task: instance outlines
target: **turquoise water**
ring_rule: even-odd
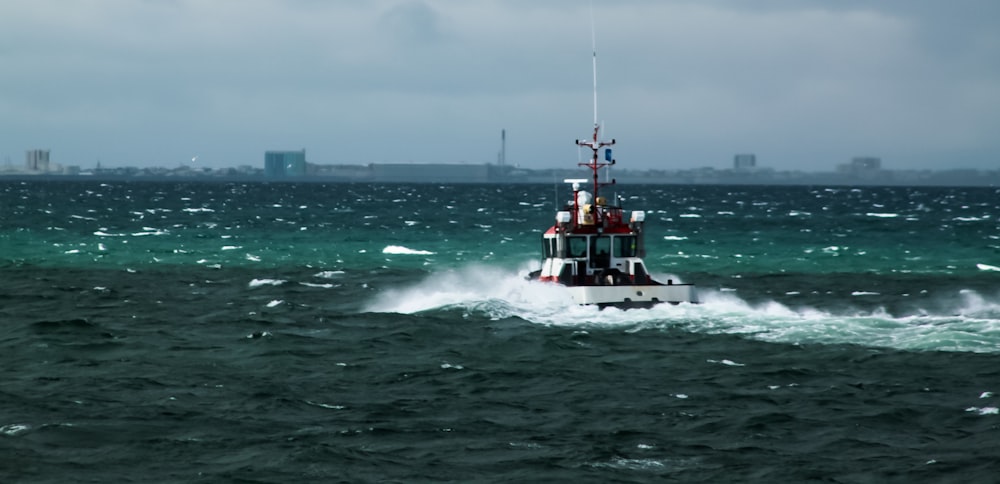
[[[541,186],[455,186],[264,184],[257,185],[110,183],[17,183],[4,185],[4,259],[12,262],[45,265],[100,266],[216,264],[274,267],[309,264],[379,265],[392,259],[382,254],[385,247],[396,245],[432,253],[396,259],[397,264],[411,268],[414,262],[455,268],[463,263],[495,261],[501,267],[536,260],[537,235],[551,223],[558,188]],[[999,261],[1000,233],[997,227],[997,189],[922,188],[670,187],[631,187],[624,206],[648,211],[652,261],[664,268],[729,276],[749,272],[974,274]]]
[[[698,284],[703,304],[623,311],[574,306],[562,288],[523,280],[539,264],[540,237],[569,193],[559,186],[0,181],[0,318],[3,322],[0,425],[0,477],[3,481],[130,480],[286,482],[290,480],[405,481],[485,481],[586,479],[596,481],[832,479],[849,482],[944,479],[987,482],[1000,471],[990,451],[996,438],[1000,340],[1000,190],[987,188],[643,186],[617,187],[627,208],[647,211],[648,265],[653,275]]]

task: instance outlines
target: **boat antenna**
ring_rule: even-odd
[[[592,43],[592,63],[593,85],[593,109],[595,132],[598,126],[597,78],[597,64],[596,41],[596,28],[594,14],[593,4],[591,1],[590,8]]]
[[[591,169],[593,178],[593,197],[597,199],[599,188],[602,184],[599,180],[599,169],[614,164],[614,160],[606,160],[606,162],[599,162],[598,153],[601,148],[615,144],[615,140],[607,141],[598,141],[600,126],[598,122],[597,107],[597,64],[596,41],[596,26],[594,18],[594,11],[592,1],[590,11],[591,17],[592,39],[592,64],[593,86],[593,102],[594,120],[593,135],[591,140],[576,140],[577,146],[588,146],[592,151],[592,156],[589,163],[578,163],[579,166],[585,166]],[[609,183],[605,183],[602,185],[614,184],[614,179]]]

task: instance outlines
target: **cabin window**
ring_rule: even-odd
[[[573,258],[579,258],[586,257],[587,251],[587,237],[567,237],[568,249],[568,257]]]
[[[543,253],[543,258],[550,258],[554,256],[555,248],[555,239],[546,238],[542,237]]]
[[[611,236],[597,236],[592,238],[591,237],[590,258],[590,267],[608,267],[610,262]]]
[[[616,236],[614,239],[614,249],[613,253],[615,257],[623,258],[626,257],[636,257],[636,236]]]

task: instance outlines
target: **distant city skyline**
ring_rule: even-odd
[[[321,2],[257,0],[143,2],[112,0],[95,3],[40,1],[0,3],[0,60],[5,68],[0,80],[0,157],[20,165],[27,150],[51,150],[51,162],[71,166],[208,167],[259,166],[263,151],[308,149],[310,162],[326,164],[409,163],[495,163],[505,129],[507,163],[530,169],[573,167],[581,156],[571,141],[588,136],[592,127],[591,3],[567,0]],[[995,27],[1000,3],[990,0],[782,1],[703,0],[592,1],[598,54],[598,117],[608,137],[617,138],[616,159],[629,169],[728,168],[735,153],[755,153],[757,166],[780,170],[827,171],[858,156],[879,156],[885,169],[908,170],[962,168],[993,170],[1000,167],[1000,34]]]
[[[503,159],[502,152],[497,163],[383,163],[355,164],[319,164],[306,161],[306,151],[266,151],[263,166],[241,165],[233,167],[211,168],[183,165],[176,167],[98,167],[83,170],[79,166],[50,163],[48,150],[32,150],[26,153],[25,166],[0,166],[0,181],[13,179],[76,180],[214,181],[218,182],[369,183],[439,183],[448,184],[487,183],[508,184],[531,183],[548,185],[562,180],[580,178],[586,170],[580,166],[538,169],[521,168],[499,163]],[[604,176],[625,184],[722,185],[907,186],[1000,187],[1000,169],[897,170],[883,169],[881,158],[868,156],[856,157],[830,171],[777,170],[773,168],[757,166],[755,154],[741,153],[733,156],[732,166],[728,168],[705,167],[690,169],[616,169]]]

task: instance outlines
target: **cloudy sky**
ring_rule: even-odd
[[[591,2],[597,29],[599,118],[609,136],[617,139],[616,157],[623,168],[730,167],[734,153],[756,153],[759,165],[776,168],[828,171],[858,155],[880,156],[888,169],[1000,168],[1000,0],[838,0],[474,0],[13,0],[0,3],[0,159],[23,164],[25,149],[50,148],[53,162],[91,167],[99,160],[103,166],[262,166],[265,150],[306,148],[309,162],[356,164],[376,162],[496,163],[501,129],[508,130],[507,161],[527,168],[574,167],[579,155],[573,139],[589,136],[593,123],[591,60]]]

